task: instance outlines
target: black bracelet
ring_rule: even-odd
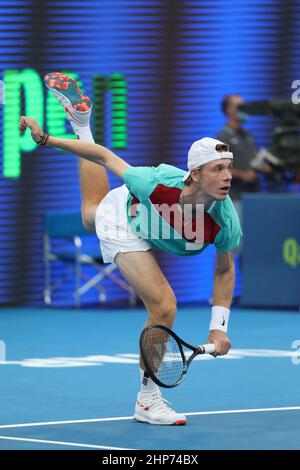
[[[45,145],[48,139],[49,135],[45,133],[44,133],[40,141],[36,143],[39,145]]]

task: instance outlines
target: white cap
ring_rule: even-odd
[[[233,155],[231,152],[227,151],[220,152],[216,150],[216,146],[220,144],[223,145],[227,145],[222,142],[216,139],[206,137],[196,141],[192,144],[188,153],[188,161],[187,165],[189,170],[195,169],[205,164],[215,160],[226,159],[233,159]],[[183,177],[183,181],[186,181],[190,175],[190,171]]]

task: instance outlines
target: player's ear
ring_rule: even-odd
[[[197,169],[195,169],[190,171],[190,175],[192,180],[191,182],[193,181],[197,183],[199,183],[201,178],[201,168]]]

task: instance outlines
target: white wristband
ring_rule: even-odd
[[[228,308],[220,306],[213,306],[212,308],[211,319],[210,323],[209,330],[219,330],[225,332],[223,333],[227,333],[228,325],[229,321],[230,311]]]

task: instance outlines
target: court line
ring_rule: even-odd
[[[42,422],[38,422],[28,423],[18,424],[4,425],[0,425],[0,429],[16,428],[21,427],[47,426],[54,425],[73,424],[88,423],[112,421],[132,420],[134,416],[126,416],[128,417],[124,417],[102,418],[88,419],[76,420],[56,421]]]
[[[247,413],[262,412],[266,412],[287,411],[291,411],[300,410],[300,406],[294,406],[290,407],[281,407],[265,408],[249,409],[231,410],[209,411],[184,413],[189,416],[203,415],[207,415],[228,414]]]
[[[79,443],[68,442],[60,441],[46,440],[27,438],[23,438],[8,436],[1,436],[0,434],[0,439],[5,440],[22,441],[29,442],[42,443],[68,446],[89,448],[107,450],[135,450],[133,449],[118,447],[113,447],[96,445]]]
[[[40,422],[25,423],[5,425],[0,425],[0,429],[5,429],[26,427],[45,426],[55,425],[72,424],[88,423],[103,422],[124,421],[133,419],[133,416],[128,416],[124,417],[100,418],[91,419],[73,420],[58,421]],[[209,411],[191,412],[183,413],[187,416],[208,415],[228,414],[243,413],[265,412],[286,411],[293,411],[300,410],[300,406],[293,406],[289,407],[284,407],[262,408],[256,408],[233,410],[221,410]]]

